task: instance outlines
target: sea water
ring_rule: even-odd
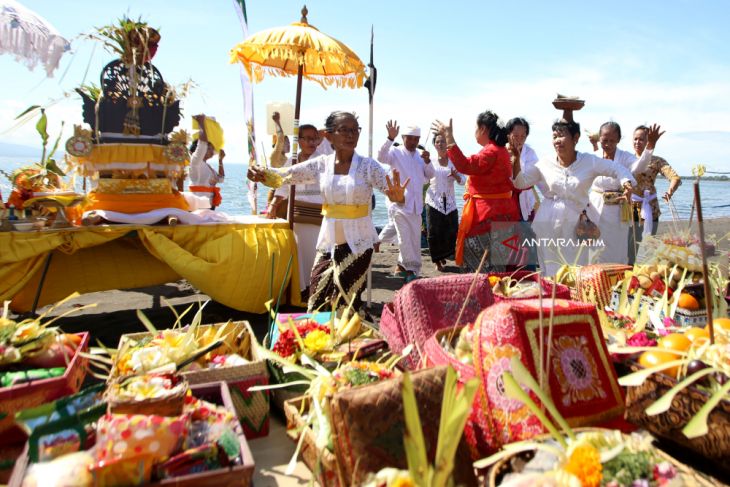
[[[225,182],[220,185],[223,200],[222,204],[217,210],[232,214],[251,214],[251,207],[249,203],[246,175],[247,165],[228,163],[225,167],[226,175]],[[701,191],[703,215],[705,218],[730,217],[730,205],[727,195],[730,190],[730,181],[716,181],[706,180],[701,182]],[[684,179],[682,184],[674,195],[672,200],[680,219],[688,219],[692,208],[692,202],[694,197],[692,180]],[[376,191],[376,206],[373,212],[373,221],[376,226],[383,226],[387,221],[387,212],[386,197],[381,193]],[[17,168],[28,163],[25,158],[9,157],[0,157],[0,170],[8,173]],[[259,213],[266,209],[268,189],[259,183],[257,194],[257,205]],[[12,186],[4,176],[0,175],[0,190],[6,202]],[[663,199],[660,203],[661,212],[661,220],[671,220],[672,216],[668,205]],[[656,183],[658,193],[660,197],[668,189],[668,181],[660,176]],[[461,202],[465,186],[455,185],[457,207],[461,208]],[[80,178],[77,178],[76,185],[80,188]]]

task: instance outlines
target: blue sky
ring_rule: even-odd
[[[634,1],[586,2],[500,1],[422,2],[373,1],[365,2],[309,1],[309,23],[349,45],[367,63],[371,23],[375,30],[375,62],[379,73],[375,102],[374,130],[375,152],[385,137],[385,122],[393,117],[403,124],[430,125],[431,120],[453,118],[458,142],[468,151],[479,150],[472,136],[476,114],[490,107],[505,119],[521,115],[533,123],[529,142],[541,157],[554,157],[550,141],[550,124],[559,114],[550,104],[556,93],[583,96],[587,106],[575,116],[584,128],[596,129],[603,121],[616,120],[626,132],[620,147],[631,151],[630,134],[637,124],[658,122],[668,131],[656,150],[685,175],[694,164],[704,163],[712,170],[724,171],[730,139],[730,36],[726,28],[730,5],[723,1]],[[163,38],[154,63],[170,84],[178,85],[192,78],[198,86],[183,103],[185,116],[203,112],[218,117],[226,130],[228,159],[233,163],[246,161],[242,100],[238,66],[227,63],[230,49],[243,38],[231,0],[189,1],[75,1],[25,0],[21,2],[42,15],[73,43],[73,52],[65,55],[54,78],[45,80],[41,69],[31,72],[8,55],[0,56],[0,141],[36,146],[39,140],[30,125],[9,131],[14,116],[31,104],[44,104],[61,99],[49,109],[50,131],[55,134],[64,119],[68,136],[74,123],[80,123],[80,101],[76,95],[63,96],[84,80],[98,82],[101,67],[113,59],[112,55],[75,36],[127,14],[159,27]],[[341,109],[357,111],[364,129],[358,151],[367,153],[367,90],[323,89],[316,84],[304,82],[302,121],[321,125],[329,111]],[[250,33],[299,20],[301,1],[247,1]],[[257,133],[270,151],[270,140],[265,132],[265,107],[268,102],[294,102],[295,79],[268,78],[255,86]],[[579,143],[579,150],[591,150],[586,138]],[[187,117],[182,126],[191,128]]]

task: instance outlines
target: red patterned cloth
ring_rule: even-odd
[[[539,300],[533,299],[497,303],[482,312],[476,320],[473,346],[475,371],[481,382],[474,408],[480,408],[480,415],[471,414],[478,422],[474,427],[480,434],[476,441],[482,455],[491,453],[508,443],[531,438],[543,432],[542,425],[523,403],[509,398],[505,395],[502,380],[503,372],[511,370],[511,357],[518,357],[540,384],[539,369],[544,371],[544,388],[552,398],[558,410],[572,426],[590,426],[623,415],[624,399],[603,338],[596,310],[594,305],[559,299],[555,301],[551,343],[548,347],[550,312],[550,300],[543,301],[543,327],[539,320]],[[540,351],[540,332],[542,332],[542,355]],[[532,399],[539,403],[537,397],[531,393]],[[545,365],[540,367],[541,354]]]

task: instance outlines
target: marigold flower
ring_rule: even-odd
[[[602,478],[602,467],[598,450],[594,447],[588,444],[581,444],[574,449],[563,469],[579,478],[583,487],[596,487],[600,486]]]

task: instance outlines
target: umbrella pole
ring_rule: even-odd
[[[299,123],[301,103],[301,99],[303,72],[303,66],[300,62],[298,69],[297,78],[297,83],[293,129],[292,154],[292,166],[298,163],[298,145]],[[295,194],[296,191],[295,184],[290,184],[290,189],[287,212],[287,218],[291,229],[293,229],[294,206]]]
[[[368,150],[368,157],[373,158],[373,106],[374,84],[374,78],[369,86],[369,127]],[[366,302],[368,310],[370,309],[372,301],[372,258],[368,267],[367,276]],[[374,65],[373,64],[373,43],[374,37],[373,28],[371,25],[371,48],[370,71],[371,78],[372,77]],[[371,208],[371,213],[375,209]]]
[[[371,95],[369,106],[369,129],[368,152],[369,157],[372,158],[373,154],[373,101]],[[371,306],[372,298],[372,258],[371,262],[368,268],[367,277],[367,290],[366,294],[367,300],[366,299],[368,310]],[[371,213],[373,210],[371,207]]]

